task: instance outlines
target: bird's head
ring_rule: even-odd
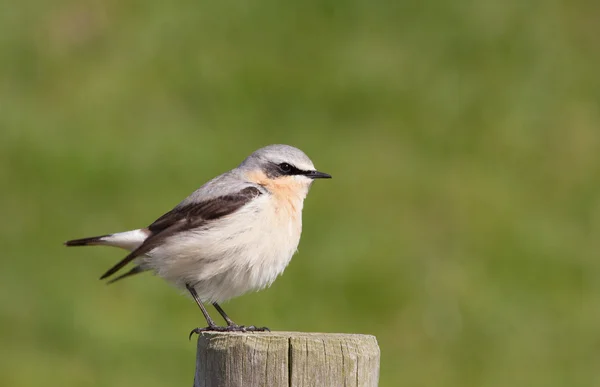
[[[248,181],[263,186],[273,193],[297,196],[304,198],[315,179],[327,178],[331,178],[331,175],[316,170],[312,162],[305,153],[294,147],[287,145],[270,145],[253,152],[240,166],[240,167]]]

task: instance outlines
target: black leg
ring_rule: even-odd
[[[210,328],[216,328],[217,326],[208,313],[202,302],[199,298],[197,293],[194,288],[189,285],[186,285],[186,287],[200,308],[208,324],[209,329]]]
[[[235,324],[225,313],[221,307],[216,303],[213,304],[217,310],[227,322],[228,326],[225,327],[217,326],[208,313],[194,288],[188,284],[186,287],[200,308],[209,326],[205,328],[196,328],[191,331],[189,336],[190,340],[194,333],[198,334],[202,332],[212,331],[225,332],[229,332],[264,331],[270,331],[268,328],[264,327],[259,328],[254,326],[250,326],[246,327]]]
[[[221,315],[228,324],[229,331],[270,331],[270,329],[266,327],[257,327],[252,325],[247,327],[238,325],[231,320],[227,315],[223,309],[215,302],[212,303],[215,308]]]
[[[213,302],[213,305],[215,308],[224,319],[227,323],[228,326],[237,326],[227,315],[223,309],[215,302]]]

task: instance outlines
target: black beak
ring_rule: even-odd
[[[309,172],[305,175],[308,177],[312,179],[320,179],[324,178],[328,179],[333,177],[332,176],[326,173],[317,171],[307,171]]]

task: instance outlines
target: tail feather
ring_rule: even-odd
[[[128,250],[131,252],[127,257],[118,263],[102,276],[101,279],[105,279],[106,277],[110,276],[123,267],[139,254],[141,246],[151,233],[148,229],[138,229],[129,231],[118,233],[86,238],[71,240],[65,242],[65,246],[79,246],[102,245],[117,247]],[[142,272],[147,270],[138,265],[134,267],[129,271],[109,281],[109,284],[119,280]]]
[[[135,266],[129,271],[124,274],[121,275],[108,281],[107,284],[110,284],[122,279],[126,278],[130,276],[138,274],[143,272],[147,270],[145,269],[144,269],[140,266]]]
[[[93,237],[72,240],[65,242],[65,246],[80,246],[103,245],[117,247],[132,251],[141,245],[150,233],[148,229],[138,229],[129,231]]]
[[[70,240],[63,243],[67,246],[81,246],[96,245],[100,245],[104,244],[103,239],[104,239],[111,236],[111,234],[107,234],[109,235],[104,235],[100,236],[84,238],[72,240]]]

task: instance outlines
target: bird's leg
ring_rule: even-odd
[[[218,303],[214,302],[213,301],[213,305],[215,308],[224,319],[227,323],[228,326],[239,326],[233,322],[228,316]]]
[[[226,331],[240,331],[244,332],[249,331],[270,331],[270,329],[266,327],[256,327],[252,325],[250,326],[242,326],[238,325],[231,320],[220,306],[215,302],[212,303],[215,308],[221,315],[228,324]]]
[[[218,327],[212,319],[205,308],[196,291],[193,287],[186,283],[186,287],[200,308],[209,326],[205,328],[195,328],[190,334],[190,338],[193,333],[199,333],[203,331],[220,330],[218,329],[224,327]]]
[[[254,326],[245,327],[236,324],[227,316],[223,310],[217,303],[213,303],[218,312],[223,316],[228,325],[225,327],[217,326],[208,313],[194,288],[186,283],[186,287],[200,308],[208,324],[208,326],[204,328],[195,328],[190,332],[189,339],[195,333],[199,334],[202,332],[214,331],[221,332],[231,332],[262,331],[270,331],[268,328],[264,327],[259,328]]]

